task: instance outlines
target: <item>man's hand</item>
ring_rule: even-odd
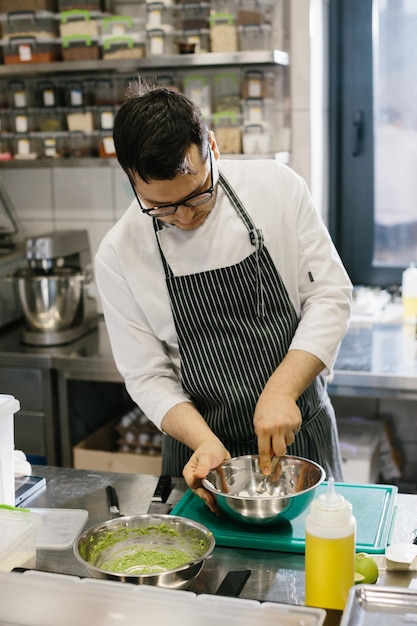
[[[261,471],[266,475],[269,475],[271,471],[271,459],[273,455],[280,456],[285,454],[287,447],[294,443],[296,435],[300,432],[302,420],[300,411],[294,399],[288,396],[263,392],[256,406],[254,417],[254,427],[258,440],[259,463]]]
[[[210,471],[222,464],[224,460],[230,458],[230,454],[219,440],[213,438],[208,441],[201,444],[194,452],[189,461],[185,466],[183,470],[183,476],[188,486],[201,498],[214,513],[218,514],[218,509],[214,495],[206,490],[202,485],[202,479],[206,477]]]

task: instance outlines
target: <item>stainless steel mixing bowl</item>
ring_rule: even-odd
[[[36,331],[61,331],[70,328],[74,321],[79,310],[82,295],[84,275],[73,268],[66,267],[54,270],[51,274],[29,268],[22,269],[15,273],[14,278],[17,283],[17,290],[25,318],[29,327]]]
[[[314,462],[304,458],[291,456],[274,457],[272,473],[266,480],[259,467],[259,460],[257,455],[247,455],[227,460],[218,468],[210,472],[203,482],[203,486],[215,495],[220,509],[231,518],[236,521],[259,525],[267,525],[292,520],[303,512],[314,497],[316,489],[325,480],[325,471],[321,466]]]
[[[74,554],[79,561],[84,564],[92,577],[132,583],[152,585],[165,588],[186,589],[200,572],[215,546],[215,540],[211,531],[201,524],[179,516],[143,514],[116,518],[95,526],[82,534],[74,545]]]

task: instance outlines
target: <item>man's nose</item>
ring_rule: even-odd
[[[193,219],[195,213],[196,207],[191,207],[184,205],[179,205],[177,210],[176,213],[181,222],[187,223]]]

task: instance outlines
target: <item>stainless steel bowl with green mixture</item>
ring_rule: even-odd
[[[235,521],[258,525],[268,525],[292,520],[305,510],[313,498],[317,488],[325,480],[325,471],[320,465],[305,458],[287,455],[274,458],[272,462],[272,474],[267,478],[261,473],[258,455],[247,455],[226,460],[220,467],[211,471],[203,481],[203,486],[215,495],[218,506],[226,515]]]
[[[74,555],[85,566],[92,577],[138,584],[144,584],[175,589],[186,589],[201,571],[206,560],[211,554],[215,546],[214,536],[208,528],[192,520],[178,516],[143,514],[116,518],[97,525],[85,531],[74,545]]]

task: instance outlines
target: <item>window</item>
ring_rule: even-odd
[[[330,0],[330,109],[331,131],[330,158],[330,230],[354,284],[381,285],[400,284],[402,271],[410,262],[417,260],[417,106],[417,0]]]

